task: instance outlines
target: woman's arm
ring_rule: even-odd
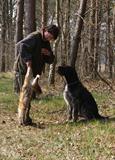
[[[26,62],[31,61],[32,60],[32,56],[34,49],[36,45],[36,35],[34,34],[35,35],[31,34],[25,38],[19,42],[18,42],[16,46],[17,46],[17,49],[19,49],[19,52],[21,56],[25,61]]]

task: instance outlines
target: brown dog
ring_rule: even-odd
[[[20,125],[28,125],[32,123],[32,119],[29,117],[29,113],[31,106],[31,102],[33,90],[34,91],[38,93],[38,95],[42,93],[41,87],[40,87],[38,83],[39,75],[36,76],[34,80],[32,80],[32,71],[31,67],[28,67],[24,82],[24,83],[21,90],[19,99],[18,112],[18,120]]]

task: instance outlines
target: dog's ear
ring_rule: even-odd
[[[61,66],[65,67],[67,65],[63,62],[61,65]]]
[[[69,66],[69,65],[63,62],[61,65],[62,67],[66,67]]]

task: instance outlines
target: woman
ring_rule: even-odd
[[[33,77],[36,77],[37,74],[41,75],[45,65],[45,63],[51,64],[54,60],[54,56],[52,50],[51,51],[50,41],[52,41],[56,40],[59,34],[59,28],[55,25],[49,25],[49,26],[42,30],[41,32],[37,31],[32,33],[22,40],[16,44],[17,53],[18,55],[17,59],[15,63],[15,69],[14,67],[15,72],[14,89],[16,93],[18,93],[20,92],[23,85],[26,73],[28,68],[30,68],[32,69]],[[20,95],[19,102],[20,102],[18,107],[19,113],[18,113],[20,118],[19,119],[19,123],[23,125],[24,124],[26,124],[27,125],[32,123],[32,120],[29,115],[29,111],[31,107],[30,101],[28,101],[28,105],[26,107],[25,104],[23,101],[23,96],[24,98],[23,90]],[[26,101],[28,97],[29,98],[30,95],[26,94]],[[26,114],[26,119],[25,117]]]
[[[15,63],[15,67],[14,69],[15,73],[14,88],[15,92],[18,93],[19,93],[24,81],[24,79],[27,69],[28,66],[31,66],[33,74],[33,78],[34,77],[38,74],[41,75],[44,68],[45,63],[51,64],[54,60],[54,56],[50,45],[50,41],[52,41],[56,40],[59,34],[59,30],[58,26],[54,25],[49,25],[49,26],[42,30],[41,32],[37,31],[32,33],[22,40],[17,43],[16,45],[17,53],[18,57]]]

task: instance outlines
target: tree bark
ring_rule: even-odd
[[[50,85],[52,84],[53,86],[55,82],[55,69],[57,61],[57,53],[58,49],[59,39],[61,37],[57,37],[59,38],[54,42],[53,47],[53,52],[55,55],[55,59],[54,63],[50,65],[50,68],[48,80]],[[60,19],[59,15],[60,1],[58,0],[56,0],[56,10],[55,15],[58,26],[60,26],[59,21],[59,17]]]
[[[113,41],[112,45],[114,45],[115,43],[115,6],[114,4],[113,13],[113,39],[112,37]],[[112,78],[115,78],[115,62],[114,65],[114,77]]]
[[[78,12],[78,16],[76,24],[76,26],[75,31],[76,29],[75,37],[73,38],[73,42],[71,56],[72,57],[70,62],[71,66],[75,67],[75,63],[77,58],[78,50],[81,37],[81,33],[83,24],[83,19],[85,15],[86,8],[87,0],[81,0],[80,5],[79,11]]]
[[[24,0],[24,6],[25,16],[24,27],[25,31],[25,35],[27,35],[32,32],[36,30],[36,26],[35,11],[35,2],[37,1],[33,0]]]
[[[2,3],[2,8],[1,15],[2,13],[1,18],[1,72],[5,72],[6,65],[5,62],[5,54],[6,48],[5,50],[6,42],[6,32],[7,28],[6,24],[7,14],[6,15],[7,11],[6,8],[7,4],[7,0],[3,0]]]
[[[98,25],[99,19],[98,12],[98,8],[99,6],[98,5],[99,1],[97,0],[94,2],[96,3],[95,6],[96,7],[95,14],[95,27],[94,42],[94,65],[93,74],[93,78],[97,78],[98,63],[98,54],[99,42],[98,44],[99,40],[99,32],[98,27],[99,29]]]
[[[23,39],[23,23],[24,9],[24,0],[18,0],[17,3],[17,11],[16,26],[15,39],[15,43],[16,43],[21,40]],[[17,57],[18,53],[16,49],[15,50],[15,59]]]
[[[42,0],[42,19],[41,23],[42,21],[41,25],[43,29],[46,25],[47,27],[48,14],[48,4],[47,0]]]
[[[95,31],[94,33],[95,29],[94,25],[95,23],[95,11],[94,7],[95,9],[95,4],[93,0],[90,0],[90,6],[91,8],[89,20],[90,24],[89,29],[89,46],[88,44],[89,52],[89,56],[87,57],[88,63],[88,69],[87,69],[89,76],[92,72],[93,74],[94,60],[94,35]]]
[[[107,15],[107,53],[109,60],[108,69],[109,67],[109,78],[112,78],[113,74],[113,69],[112,71],[113,63],[113,52],[111,48],[110,35],[110,1],[108,0],[106,0]]]

